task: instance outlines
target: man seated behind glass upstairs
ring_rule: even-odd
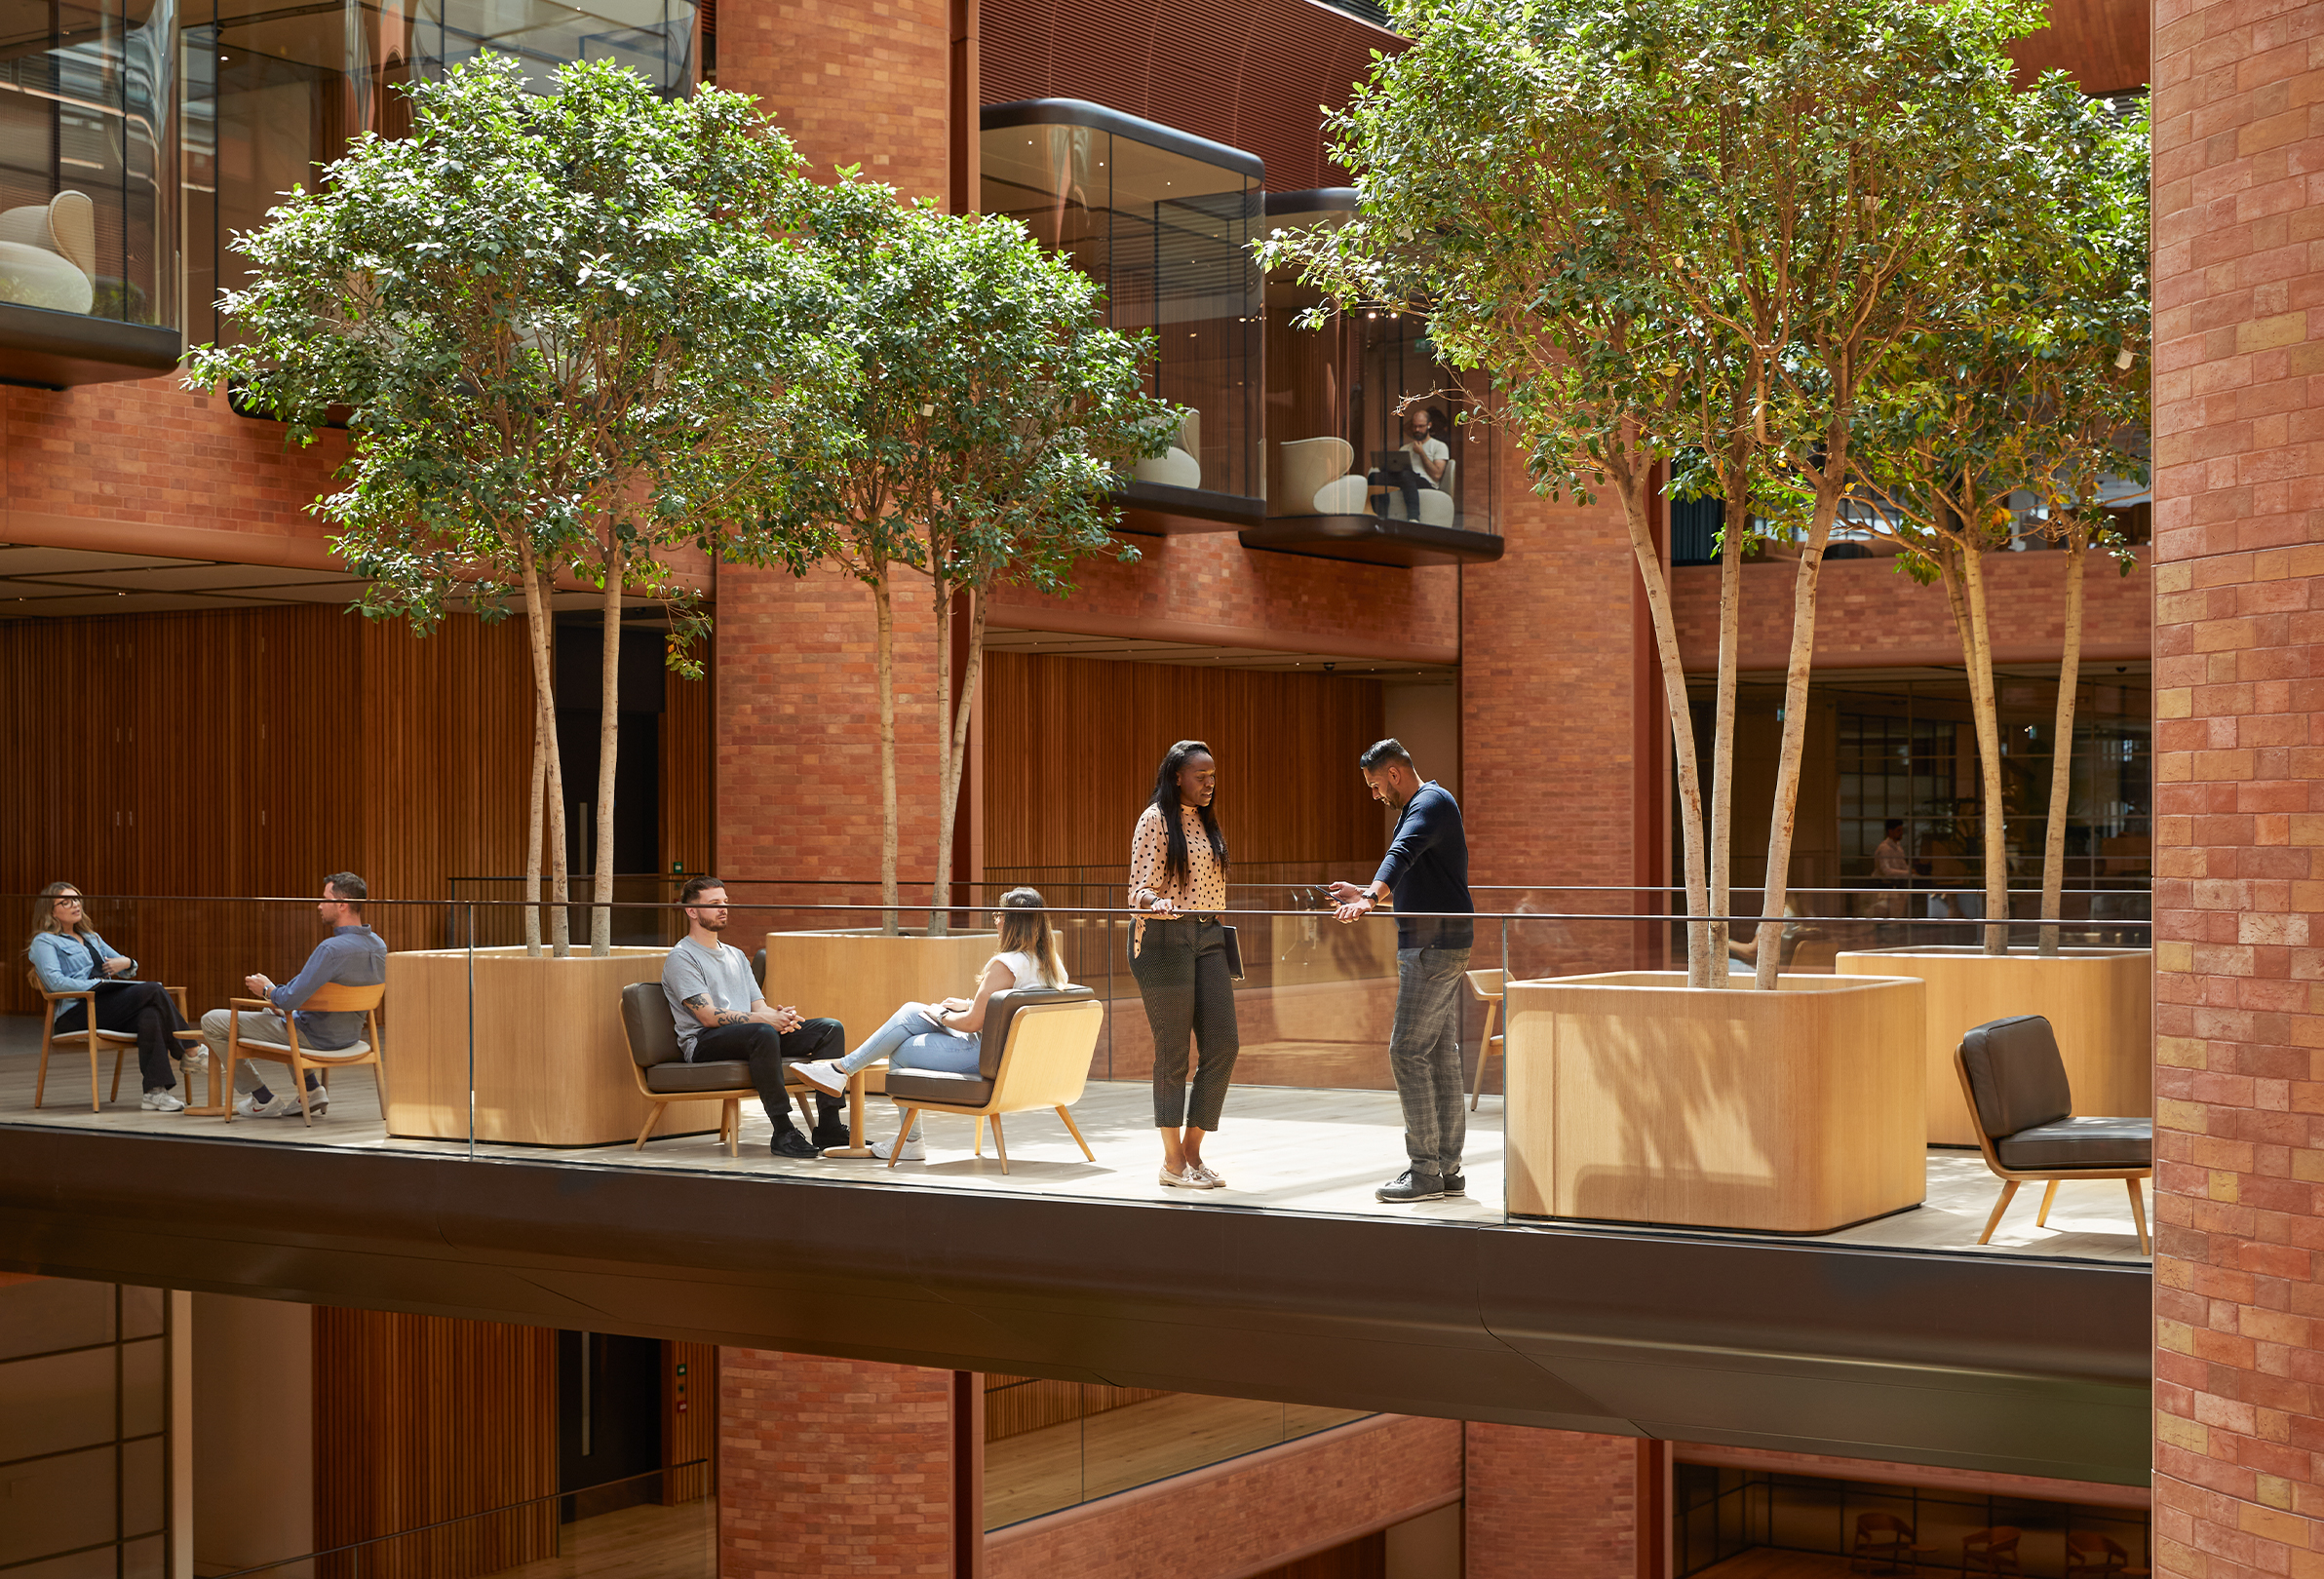
[[[368,887],[353,872],[336,872],[326,880],[316,911],[326,933],[292,981],[279,985],[261,973],[245,977],[245,989],[274,1006],[267,1011],[241,1011],[240,1038],[281,1044],[289,1039],[284,1014],[295,1021],[302,1048],[324,1053],[353,1047],[365,1033],[365,1015],[355,1012],[313,1012],[300,1009],[322,984],[375,985],[384,982],[387,950],[383,940],[364,923],[363,910]],[[242,1061],[235,1070],[236,1086],[249,1085],[234,1101],[235,1113],[249,1117],[298,1118],[303,1112],[295,1092],[277,1096],[259,1076],[257,1062]],[[234,1011],[211,1010],[202,1017],[202,1033],[216,1068],[222,1066]],[[308,1110],[317,1117],[327,1113],[329,1094],[315,1071],[307,1071]]]
[[[836,1097],[818,1094],[814,1136],[801,1135],[793,1121],[785,1089],[784,1064],[835,1058],[845,1051],[843,1026],[833,1019],[803,1020],[794,1007],[771,1007],[760,993],[749,962],[740,949],[720,940],[730,914],[723,882],[712,876],[693,876],[678,896],[689,929],[666,958],[662,983],[684,1059],[689,1062],[745,1061],[774,1131],[770,1148],[776,1156],[804,1160],[818,1157],[823,1149],[849,1143],[843,1106]]]

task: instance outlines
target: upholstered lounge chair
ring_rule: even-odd
[[[633,1149],[641,1149],[671,1101],[717,1100],[722,1105],[718,1137],[731,1156],[738,1155],[741,1100],[757,1098],[747,1061],[737,1060],[686,1062],[682,1055],[667,999],[659,981],[632,983],[623,988],[621,1011],[623,1028],[639,1093],[648,1104],[647,1116]],[[798,1104],[806,1129],[811,1132],[816,1121],[807,1099],[810,1087],[791,1079],[784,1089]]]
[[[1370,510],[1366,478],[1349,472],[1354,456],[1353,446],[1341,438],[1322,437],[1281,443],[1286,509],[1293,515],[1365,515]]]
[[[908,1134],[922,1110],[990,1119],[1002,1172],[1009,1172],[1001,1115],[1040,1108],[1054,1109],[1090,1162],[1096,1159],[1066,1109],[1082,1096],[1104,1012],[1090,986],[1072,985],[1058,989],[1009,989],[988,998],[979,1069],[975,1074],[890,1068],[886,1094],[905,1110],[900,1134]]]
[[[1138,460],[1133,467],[1134,481],[1192,489],[1201,487],[1202,472],[1199,457],[1201,451],[1199,411],[1188,407],[1181,416],[1179,444],[1170,447],[1164,457]]]
[[[0,300],[53,310],[86,315],[93,309],[97,264],[95,216],[93,199],[80,191],[64,190],[44,204],[22,206],[0,212]]]
[[[2036,1225],[2044,1224],[2059,1181],[2072,1179],[2125,1179],[2143,1252],[2151,1250],[2140,1181],[2151,1175],[2152,1123],[2150,1117],[2072,1117],[2072,1094],[2051,1024],[2041,1016],[2017,1016],[1970,1028],[1956,1051],[1956,1063],[1989,1170],[2005,1184],[1978,1244],[1988,1244],[2022,1182],[2040,1179],[2048,1182]]]

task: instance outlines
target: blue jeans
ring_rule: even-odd
[[[1465,1134],[1466,1096],[1458,1038],[1460,1023],[1458,991],[1471,955],[1470,947],[1432,947],[1398,949],[1399,986],[1389,1055],[1407,1127],[1408,1153],[1413,1171],[1446,1176],[1460,1174]]]
[[[980,1066],[980,1040],[974,1033],[961,1033],[943,1028],[929,1005],[909,1002],[852,1052],[834,1062],[842,1075],[850,1075],[884,1059],[894,1067],[926,1069],[953,1073],[976,1073]]]

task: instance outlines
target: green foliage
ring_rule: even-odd
[[[830,294],[817,254],[792,239],[819,199],[789,143],[739,96],[707,89],[684,100],[662,100],[638,75],[601,60],[559,67],[548,95],[529,94],[516,59],[488,55],[414,88],[408,136],[359,138],[315,190],[293,189],[258,231],[235,241],[254,266],[252,284],[222,300],[237,339],[191,354],[189,384],[230,383],[246,405],[285,420],[305,443],[335,406],[351,430],[345,487],[312,506],[340,528],[338,549],[371,584],[365,608],[433,626],[454,594],[491,610],[532,575],[569,566],[593,581],[614,573],[635,590],[671,591],[658,553],[686,543],[802,565],[815,547],[757,530],[793,478],[767,458],[790,440],[794,410],[853,377],[845,353],[821,328]]]

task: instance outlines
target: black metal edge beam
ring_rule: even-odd
[[[896,1188],[805,1180],[11,1127],[0,1129],[0,1265],[46,1274],[1206,1393],[2127,1483],[2147,1477],[2150,1278],[2145,1267],[1661,1236],[1314,1216],[1242,1209],[1060,1200],[929,1186]]]
[[[1255,152],[1220,142],[1089,101],[1069,98],[1050,98],[985,104],[980,113],[981,132],[1038,125],[1065,125],[1096,129],[1202,163],[1235,172],[1251,179],[1264,181],[1263,159]]]
[[[27,306],[19,303],[0,302],[0,381],[49,388],[147,378],[175,369],[184,348],[181,334],[175,329]]]
[[[1238,535],[1246,548],[1360,562],[1412,566],[1444,563],[1488,563],[1502,558],[1506,545],[1497,534],[1365,516],[1272,517],[1257,525],[1243,528]]]

